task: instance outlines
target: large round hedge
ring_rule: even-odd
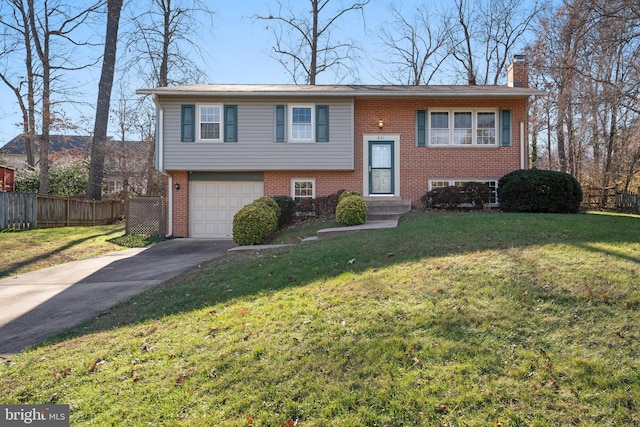
[[[364,224],[366,222],[367,210],[368,208],[363,198],[358,195],[352,195],[343,198],[339,201],[336,210],[336,220],[344,225],[349,226]]]
[[[572,176],[566,173],[546,170],[533,169],[529,170],[516,170],[502,177],[498,183],[498,198],[500,208],[505,211],[524,212],[569,213],[578,213],[582,197],[582,191],[579,182]]]
[[[233,221],[233,239],[236,244],[241,245],[253,245],[262,243],[277,229],[278,223],[278,213],[280,209],[276,203],[275,209],[272,204],[263,200],[259,199],[240,209],[235,215]]]

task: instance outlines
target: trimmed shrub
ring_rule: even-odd
[[[276,202],[274,198],[268,197],[262,197],[253,201],[253,203],[261,204],[265,204],[269,209],[273,210],[274,214],[275,214],[277,219],[279,219],[281,213],[281,209],[277,202]]]
[[[274,209],[270,207],[267,203],[258,202],[254,202],[240,209],[234,216],[232,233],[234,242],[239,245],[253,245],[262,243],[276,230],[278,223],[278,218]]]
[[[421,199],[425,209],[445,209],[449,210],[464,209],[481,209],[490,202],[491,194],[490,188],[485,183],[468,182],[461,186],[450,186],[437,188],[426,193]]]
[[[578,213],[583,196],[580,184],[574,177],[566,173],[546,170],[532,169],[530,170],[516,170],[500,178],[498,185],[498,197],[500,208],[505,211],[522,212],[569,213]]]
[[[364,224],[366,220],[367,212],[368,207],[367,207],[366,203],[362,197],[358,195],[353,195],[342,198],[338,203],[336,210],[336,220],[344,225],[349,226]]]
[[[275,196],[273,198],[278,205],[280,209],[280,215],[278,223],[278,228],[284,227],[292,223],[296,210],[296,203],[294,199],[288,196]]]
[[[341,190],[337,192],[338,196],[338,203],[343,199],[347,197],[354,196],[361,196],[360,192],[353,190]]]

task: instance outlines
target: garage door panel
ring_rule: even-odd
[[[263,196],[263,182],[191,181],[190,186],[190,236],[195,237],[218,238],[232,238],[233,217],[239,209],[256,199]]]

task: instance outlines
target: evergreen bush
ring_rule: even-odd
[[[275,196],[273,198],[278,205],[280,209],[280,215],[278,224],[278,228],[281,228],[291,224],[296,211],[296,203],[294,199],[288,196]]]
[[[421,200],[425,209],[445,209],[449,210],[464,209],[483,209],[484,205],[490,203],[491,191],[489,187],[484,183],[472,182],[467,182],[462,186],[450,186],[433,189],[422,196]]]
[[[578,213],[583,196],[581,186],[575,177],[562,172],[534,169],[529,170],[516,170],[500,178],[498,185],[498,197],[500,208],[505,211],[522,212],[569,213]]]
[[[259,199],[243,207],[234,215],[232,233],[234,242],[239,245],[254,245],[262,243],[277,229],[278,223],[278,217],[277,212],[269,202],[262,201]]]
[[[366,222],[367,210],[368,208],[363,198],[358,195],[351,195],[341,199],[336,208],[336,220],[344,225],[349,226],[364,224]]]
[[[361,196],[360,192],[359,192],[355,190],[340,190],[342,191],[338,191],[338,199],[337,201],[338,203],[343,199],[347,197],[354,196]]]

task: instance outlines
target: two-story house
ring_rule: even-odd
[[[231,238],[233,216],[242,206],[261,196],[288,195],[295,198],[323,196],[344,189],[359,190],[365,197],[409,199],[416,208],[420,203],[420,197],[433,188],[471,181],[486,182],[495,191],[498,179],[512,170],[528,167],[527,119],[529,98],[544,93],[529,87],[525,59],[519,56],[509,68],[509,84],[505,86],[281,85],[198,85],[137,90],[137,94],[152,95],[157,107],[156,168],[168,174],[169,234],[179,237]]]

